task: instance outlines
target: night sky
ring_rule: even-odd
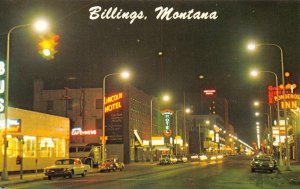
[[[119,71],[124,68],[130,69],[133,73],[131,84],[151,95],[157,96],[163,91],[170,91],[175,102],[182,102],[183,91],[186,91],[186,103],[190,104],[199,102],[201,88],[216,88],[218,99],[226,98],[229,102],[229,111],[230,121],[234,126],[240,138],[249,143],[256,140],[254,111],[252,105],[254,99],[266,100],[266,85],[274,85],[275,81],[272,75],[265,74],[259,79],[251,79],[248,74],[250,68],[254,67],[275,72],[281,77],[280,53],[277,48],[269,46],[260,47],[256,52],[247,52],[246,47],[247,42],[251,40],[260,43],[273,43],[281,46],[284,52],[285,69],[291,72],[291,77],[286,81],[299,84],[300,80],[299,74],[300,14],[300,1],[198,1],[194,0],[186,1],[145,1],[141,0],[119,1],[53,0],[0,0],[0,60],[6,60],[6,35],[11,27],[21,24],[30,23],[38,16],[44,16],[50,20],[52,31],[60,36],[58,51],[53,60],[45,60],[38,53],[36,47],[38,36],[29,28],[25,28],[14,31],[11,37],[10,86],[10,106],[28,109],[32,109],[33,79],[43,79],[47,88],[56,89],[66,86],[71,88],[90,87],[102,87],[102,80],[105,75]],[[191,10],[205,12],[217,12],[217,19],[187,20],[172,19],[168,21],[157,19],[155,9],[160,6],[174,8],[174,11],[185,12]],[[101,19],[91,20],[89,9],[94,6],[99,6],[105,9],[117,7],[125,12],[143,11],[143,15],[148,17],[145,21],[136,19],[131,25],[129,19]],[[204,79],[200,80],[198,75],[204,75]]]

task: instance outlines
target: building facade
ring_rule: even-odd
[[[157,161],[161,154],[168,154],[177,151],[184,150],[182,139],[184,134],[183,130],[181,113],[172,112],[168,118],[166,119],[166,115],[163,115],[161,110],[165,108],[158,98],[156,98],[130,85],[124,85],[123,87],[119,87],[112,90],[107,90],[105,98],[105,125],[106,157],[117,156],[122,161],[129,163],[135,161],[148,161],[152,158]],[[68,88],[56,90],[45,90],[41,81],[36,81],[34,89],[34,110],[47,113],[69,117],[71,122],[70,139],[70,143],[101,143],[102,129],[102,105],[103,101],[101,88],[77,89],[70,89]],[[167,119],[170,133],[166,134]],[[176,149],[174,143],[178,143]]]
[[[7,155],[7,165],[8,171],[20,171],[20,165],[15,161],[22,156],[23,162],[23,170],[37,170],[42,169],[47,166],[53,165],[55,160],[68,157],[69,139],[69,119],[62,117],[15,108],[9,107],[8,110],[8,119],[7,138],[8,142]],[[3,170],[3,138],[1,137],[0,142],[0,170]],[[1,119],[0,128],[1,136],[4,134],[5,125],[4,118]]]

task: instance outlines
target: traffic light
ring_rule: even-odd
[[[47,34],[49,35],[42,36],[40,37],[40,41],[38,43],[38,51],[44,58],[48,60],[53,59],[55,54],[56,54],[57,50],[56,51],[57,44],[58,46],[59,35],[51,34]]]

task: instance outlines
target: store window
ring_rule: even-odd
[[[19,154],[20,150],[19,145],[19,140],[15,137],[10,136],[12,135],[7,135],[8,146],[7,151],[7,156],[10,157],[17,157]]]
[[[61,139],[55,138],[57,139],[53,139],[55,145],[54,149],[55,153],[55,157],[66,157],[66,146],[65,139]]]
[[[26,157],[36,157],[36,137],[34,136],[24,136],[23,141],[24,139],[23,150],[23,156]]]
[[[40,139],[39,147],[40,153],[39,151],[40,157],[53,157],[54,153],[53,155],[54,147],[54,143],[52,139],[53,138],[44,138],[44,137]]]

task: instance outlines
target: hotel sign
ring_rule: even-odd
[[[105,113],[109,112],[122,108],[121,101],[123,98],[123,93],[121,92],[116,94],[115,94],[108,97],[105,97],[105,103],[104,101],[105,107]]]
[[[123,92],[119,92],[105,98],[105,135],[107,136],[107,140],[106,143],[109,144],[123,144],[124,142],[123,137],[124,139],[123,126],[123,104],[124,94]]]
[[[282,95],[275,96],[274,99],[276,101],[280,101],[280,108],[283,109],[297,109],[299,106],[300,98],[300,94],[285,94],[285,102],[284,100],[284,96]]]
[[[163,116],[164,116],[164,121],[165,125],[164,136],[169,137],[172,135],[171,124],[170,119],[171,121],[171,116],[173,113],[173,111],[168,109],[161,111]]]

